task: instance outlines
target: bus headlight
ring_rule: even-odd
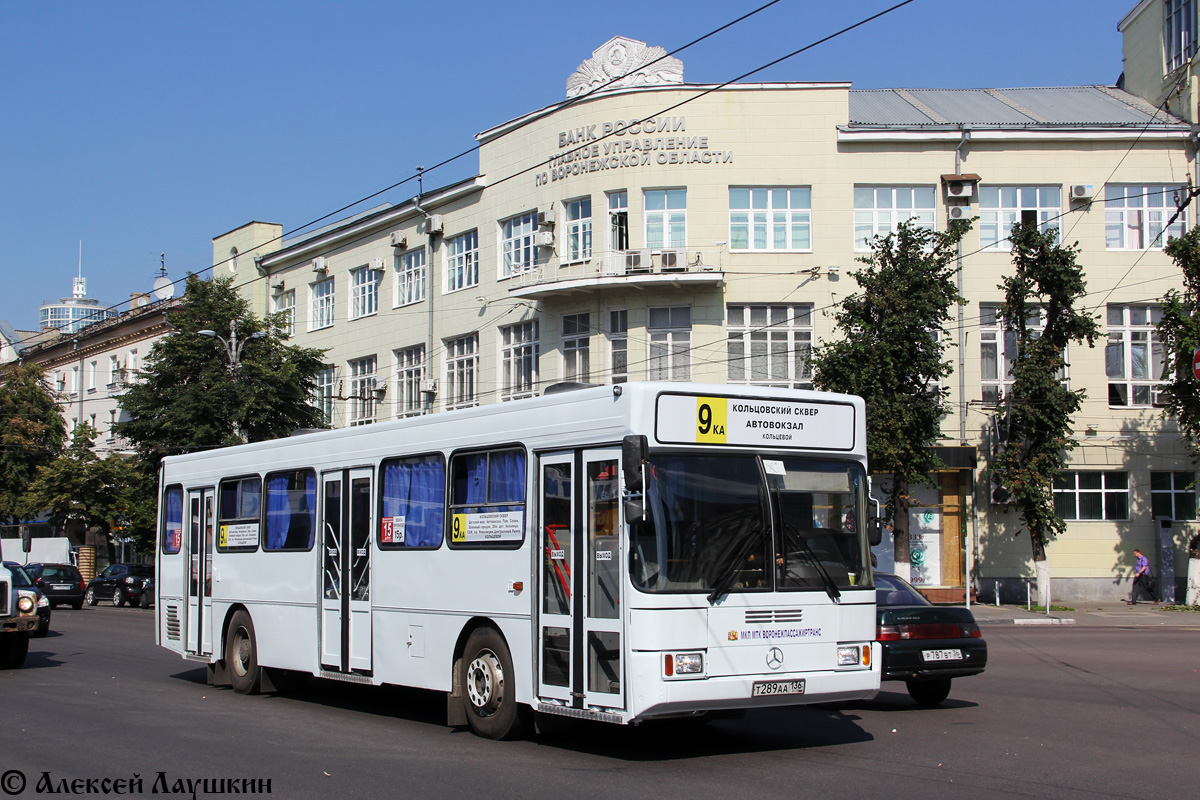
[[[838,666],[857,666],[860,662],[860,651],[859,646],[855,645],[849,646],[839,646],[837,649],[837,662]]]
[[[664,677],[689,676],[698,676],[703,674],[704,670],[703,652],[691,652],[688,653],[665,654],[664,661]]]
[[[21,593],[17,602],[17,606],[20,612],[26,614],[33,612],[36,606],[36,600],[32,595]]]

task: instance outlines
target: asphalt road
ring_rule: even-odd
[[[956,681],[950,699],[939,709],[917,709],[899,683],[886,683],[877,699],[850,707],[776,709],[703,726],[657,724],[632,729],[580,722],[524,742],[490,742],[444,725],[444,698],[430,693],[315,681],[294,695],[246,697],[204,685],[204,671],[152,645],[152,610],[97,608],[55,610],[51,636],[33,642],[25,669],[0,672],[0,717],[5,735],[0,751],[0,798],[19,785],[14,769],[25,778],[23,797],[35,797],[44,772],[60,791],[73,780],[122,780],[139,776],[144,793],[182,788],[188,779],[269,779],[271,796],[289,798],[515,797],[726,798],[964,797],[1147,798],[1191,796],[1200,731],[1200,627],[987,626],[990,660],[986,674]]]

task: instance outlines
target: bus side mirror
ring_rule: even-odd
[[[627,435],[622,440],[622,471],[626,492],[624,506],[625,524],[637,524],[645,521],[645,512],[642,492],[644,487],[643,467],[648,451],[648,438],[644,435]]]
[[[21,526],[20,531],[23,552],[28,554],[31,550],[31,529],[27,526]]]
[[[643,487],[643,479],[642,468],[648,452],[648,438],[644,435],[628,435],[623,438],[622,447],[622,464],[623,476],[626,490],[630,492],[640,492]]]
[[[874,547],[881,544],[883,535],[883,523],[881,515],[880,502],[876,499],[872,498],[872,502],[874,507],[874,513],[868,524],[868,534],[870,546]]]

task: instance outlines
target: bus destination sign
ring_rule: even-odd
[[[855,413],[853,405],[842,403],[803,402],[771,399],[697,396],[665,394],[658,397],[656,416],[657,440],[663,443],[696,444],[794,449],[852,450],[855,443]]]

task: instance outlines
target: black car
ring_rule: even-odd
[[[9,569],[12,575],[13,584],[14,588],[30,589],[38,593],[37,605],[38,627],[29,634],[36,638],[45,637],[49,631],[51,619],[51,607],[47,598],[39,589],[32,576],[27,570],[25,566],[12,562],[4,561],[3,565]]]
[[[87,604],[93,606],[101,600],[110,600],[114,606],[119,607],[129,601],[133,604],[140,600],[143,588],[148,579],[152,579],[154,574],[153,567],[148,565],[125,564],[120,563],[108,565],[101,573],[88,583],[84,599]]]
[[[904,580],[892,574],[875,572],[877,606],[877,639],[882,645],[882,680],[904,680],[913,699],[920,705],[937,705],[949,696],[952,678],[981,674],[987,664],[987,646],[969,609],[961,607],[935,606]]]
[[[37,586],[47,598],[52,609],[59,604],[69,604],[75,609],[79,609],[83,606],[86,584],[78,568],[70,564],[36,563],[25,566]]]

